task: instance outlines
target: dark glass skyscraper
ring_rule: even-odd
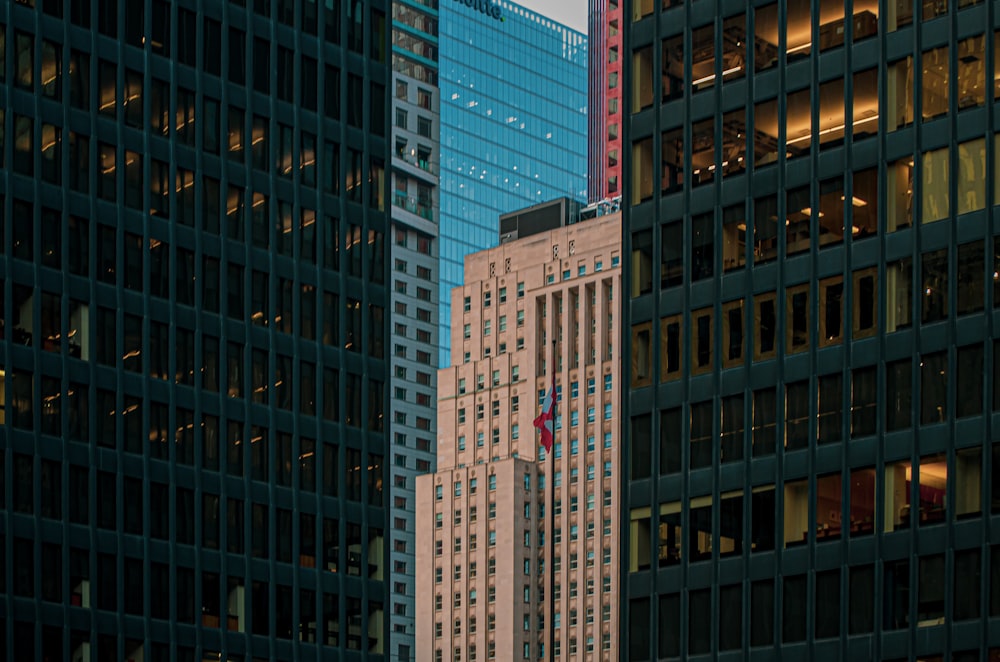
[[[995,444],[1000,388],[997,206],[1000,201],[1000,142],[995,131],[1000,65],[997,4],[990,2],[841,2],[837,0],[724,1],[640,0],[626,3],[625,144],[626,338],[623,532],[625,659],[779,659],[986,660],[1000,655],[1000,537],[1000,444]]]
[[[386,249],[388,31],[386,1],[19,0],[0,4],[0,375],[0,658],[25,660],[384,659],[386,583],[385,425]]]

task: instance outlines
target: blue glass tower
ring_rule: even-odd
[[[498,244],[498,215],[564,195],[579,200],[586,199],[587,111],[587,36],[510,2],[501,2],[490,12],[461,1],[449,1],[440,5],[441,174],[440,179],[440,359],[443,366],[449,364],[450,291],[463,283],[463,260],[466,255]]]

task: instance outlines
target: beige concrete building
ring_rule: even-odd
[[[606,660],[618,657],[618,501],[619,375],[620,215],[614,214],[534,235],[465,258],[465,286],[453,290],[452,366],[439,372],[437,472],[416,479],[417,521],[417,660]],[[546,454],[532,425],[551,380],[553,357],[559,399],[554,447]]]

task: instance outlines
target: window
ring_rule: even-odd
[[[949,200],[949,156],[948,147],[923,153],[922,159],[922,223],[937,221],[946,218],[950,213]],[[928,93],[925,87],[925,95]]]
[[[776,341],[777,315],[775,295],[773,292],[759,295],[754,299],[754,359],[759,361],[774,358],[776,354]]]
[[[819,343],[821,347],[839,344],[843,336],[843,277],[837,276],[819,281]]]
[[[851,437],[857,437],[875,434],[877,417],[877,369],[873,367],[858,368],[854,370],[852,375],[851,412]]]
[[[632,99],[632,112],[636,113],[651,107],[653,103],[653,54],[652,47],[645,47],[633,52],[633,73],[634,81]]]
[[[653,194],[654,171],[653,162],[653,145],[651,137],[643,140],[637,141],[632,144],[633,163],[633,173],[631,199],[632,204],[636,205],[651,199]],[[684,153],[676,148],[680,146],[679,141],[668,151],[664,150],[664,181],[669,173],[667,162],[670,158],[676,159]],[[672,179],[676,182],[676,187],[680,186],[682,179],[676,173]],[[668,134],[664,134],[665,141]]]
[[[723,224],[722,229],[723,249],[723,271],[729,271],[743,267],[746,262],[746,215],[742,206],[733,206],[723,209]]]
[[[722,418],[720,440],[720,460],[722,463],[742,460],[743,455],[744,422],[743,394],[739,394],[723,398],[721,402],[721,414]]]
[[[711,466],[713,453],[713,400],[699,403],[692,403],[690,410],[690,468],[694,469]]]
[[[886,200],[887,230],[891,232],[909,227],[912,222],[912,200],[914,164],[912,157],[906,157],[886,165]]]
[[[842,415],[843,411],[842,378],[841,372],[829,375],[818,377],[818,439],[819,443],[828,443],[842,440]]]
[[[849,497],[850,533],[852,537],[872,534],[874,530],[875,514],[875,483],[876,473],[874,468],[853,469],[850,474],[850,493]]]
[[[943,422],[947,419],[948,367],[947,351],[922,355],[920,367],[921,387],[921,424],[927,424]]]
[[[886,267],[886,333],[909,327],[912,323],[912,259],[906,258],[896,262],[890,262]]]
[[[679,378],[681,374],[681,347],[682,337],[680,316],[664,318],[660,321],[661,364],[660,369],[660,381],[664,382]],[[642,343],[641,330],[634,342],[633,357],[635,362],[635,343]],[[633,367],[634,381],[639,379],[636,372],[637,367]],[[606,385],[610,384],[607,380],[611,375],[606,375]],[[636,385],[640,385],[637,380]]]
[[[922,89],[922,115],[925,120],[946,114],[948,110],[949,74],[949,60],[948,47],[944,46],[921,53]]]
[[[917,605],[917,627],[923,627],[944,624],[945,601],[944,589],[945,581],[945,568],[944,555],[935,555],[920,558],[918,566]]]
[[[785,449],[794,450],[806,448],[809,444],[810,413],[809,408],[809,380],[805,380],[786,384],[785,414]]]
[[[884,528],[886,532],[909,528],[910,524],[910,480],[913,476],[909,461],[886,463],[884,483],[886,509]]]
[[[982,504],[980,495],[982,483],[982,453],[979,447],[958,449],[955,453],[955,516],[960,519],[979,515],[982,511]]]
[[[829,474],[831,475],[818,476],[816,480],[816,490],[814,498],[815,514],[815,536],[818,543],[841,537],[841,499],[842,479],[840,474]]]
[[[958,348],[956,361],[957,367],[957,373],[956,416],[961,417],[982,414],[983,404],[983,350],[981,344],[974,344]]]
[[[632,510],[630,515],[629,572],[636,572],[648,569],[650,565],[650,511],[649,506]],[[679,513],[679,503],[677,508]]]
[[[690,258],[691,280],[695,281],[711,277],[713,273],[714,259],[714,217],[712,213],[697,215],[691,219],[691,233],[692,241]]]
[[[853,218],[852,235],[856,241],[876,234],[878,230],[877,210],[878,198],[878,175],[876,167],[853,173],[853,190],[852,203],[850,208]]]
[[[785,576],[783,580],[783,610],[782,625],[783,639],[784,643],[801,641],[805,639],[806,629],[806,616],[808,609],[806,604],[807,590],[807,579],[805,575]]]
[[[753,392],[752,437],[751,436],[753,457],[759,457],[773,454],[775,450],[776,422],[777,411],[776,406],[776,388],[764,388]]]
[[[892,431],[908,428],[911,424],[912,390],[912,365],[910,359],[886,363],[886,431]]]
[[[632,271],[631,296],[636,297],[650,292],[652,288],[652,232],[648,230],[636,233],[632,237]]]
[[[982,241],[958,245],[957,278],[956,290],[957,296],[957,305],[956,310],[959,315],[983,311],[985,301],[985,290],[984,281],[985,265],[984,246]]]
[[[799,252],[808,251],[810,247],[810,225],[812,217],[810,197],[810,189],[807,185],[787,191],[787,215],[785,231],[786,237],[786,254],[790,255]]]
[[[956,620],[962,620],[980,618],[980,591],[983,584],[981,577],[981,555],[979,549],[955,551],[954,562],[954,579],[952,583],[954,600],[954,616]]]
[[[883,596],[883,629],[890,630],[905,628],[909,627],[909,600],[910,592],[909,569],[909,559],[885,563],[883,570],[884,583]]]
[[[819,203],[818,220],[819,228],[818,237],[820,247],[842,243],[846,221],[844,214],[845,193],[843,176],[838,176],[819,182]],[[858,232],[860,237],[860,227]]]
[[[816,639],[822,639],[838,637],[840,629],[840,569],[821,572],[817,572],[815,576],[815,620],[814,631]]]
[[[631,433],[630,475],[633,480],[645,478],[650,476],[651,446],[651,418],[647,415],[640,415],[632,418]]]
[[[793,353],[807,349],[809,344],[809,285],[805,284],[787,288],[786,293],[787,316],[786,321],[786,352]]]
[[[774,579],[767,579],[753,582],[750,587],[751,592],[750,601],[750,646],[772,645],[774,639],[775,620],[774,611]]]
[[[713,341],[712,308],[707,308],[691,312],[691,337],[693,346],[691,353],[691,375],[703,374],[712,370],[712,353]]]
[[[927,323],[946,319],[948,315],[948,253],[946,248],[921,255],[922,277],[922,322]]]
[[[853,272],[853,316],[852,334],[855,339],[869,337],[875,334],[876,330],[877,288],[877,268],[874,267]]]

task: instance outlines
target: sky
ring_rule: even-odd
[[[551,19],[585,34],[587,33],[587,26],[588,4],[587,0],[513,0],[519,4]]]

